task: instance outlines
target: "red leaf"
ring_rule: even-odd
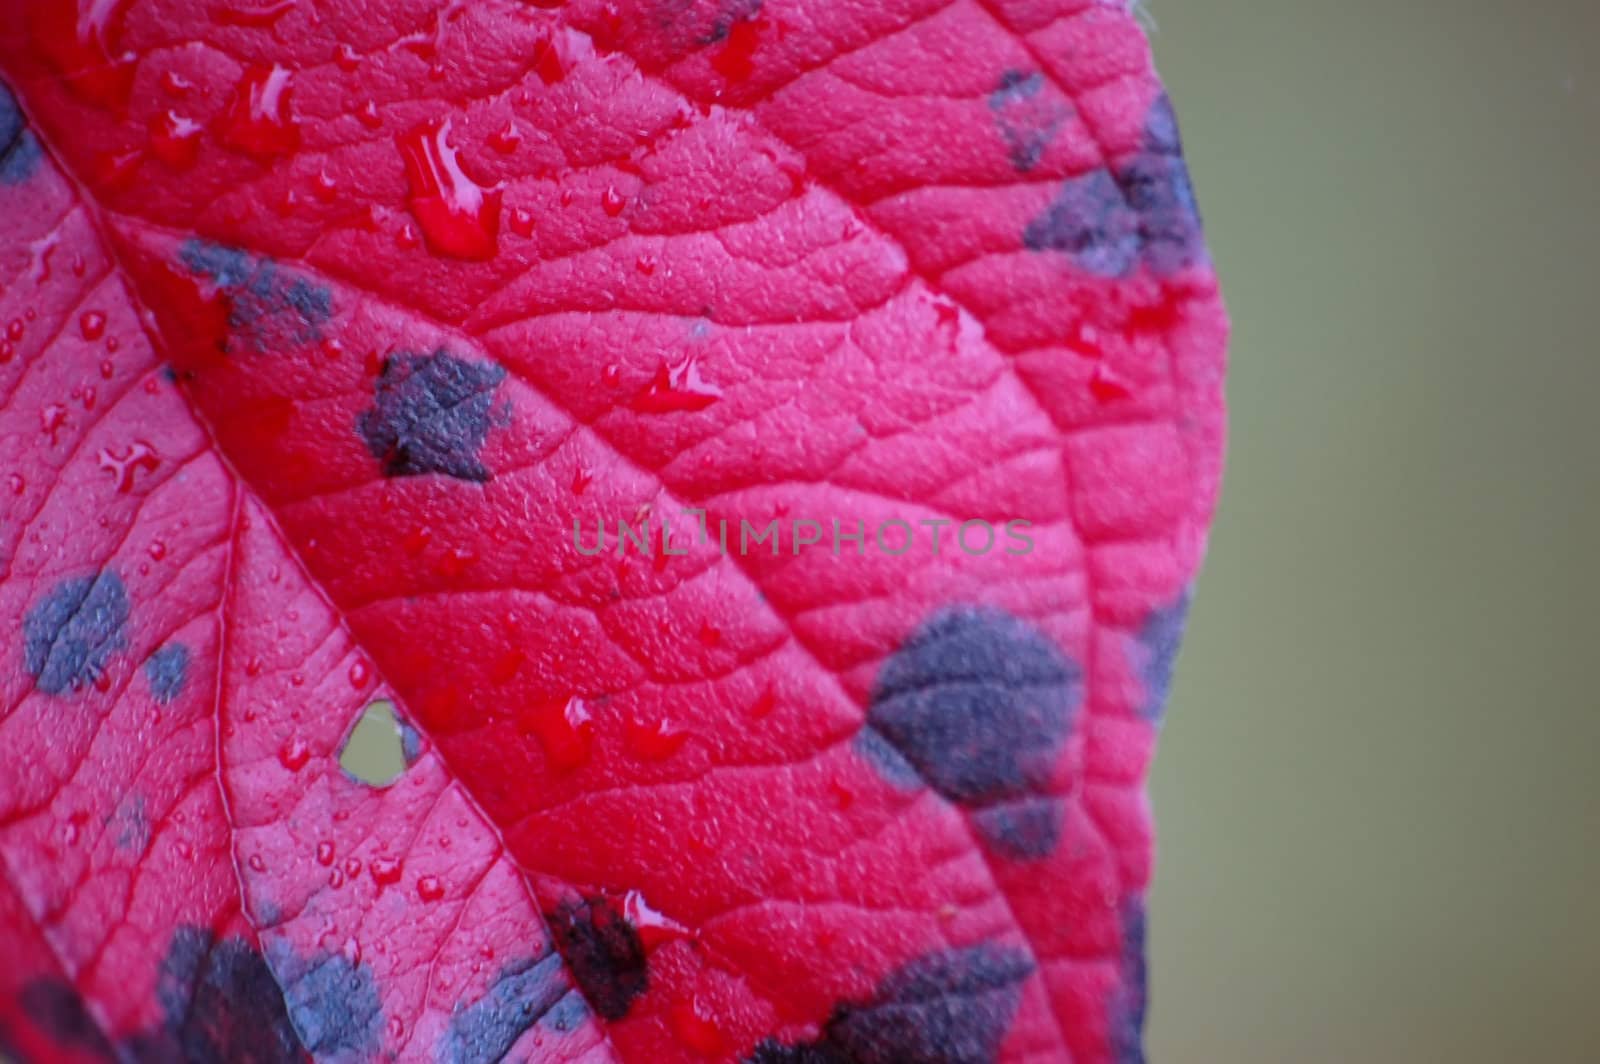
[[[0,954],[0,1041],[37,1059],[752,1060],[1139,1060],[1149,828],[1141,787],[1218,481],[1224,320],[1168,107],[1123,6],[1064,0],[840,4],[819,0],[494,0],[474,5],[31,0],[0,34],[0,68],[22,105],[0,98],[0,435],[8,468],[0,499]],[[408,765],[383,788],[346,776],[338,759],[357,718],[378,701],[396,707]]]

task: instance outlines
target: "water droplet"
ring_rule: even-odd
[[[368,99],[357,112],[357,117],[359,121],[370,129],[379,129],[382,124],[382,118],[374,101]]]
[[[557,36],[558,31],[540,39],[534,46],[532,66],[546,85],[551,85],[560,81],[565,77],[568,65],[565,55],[564,36]]]
[[[349,857],[344,864],[344,872],[347,877],[353,879],[361,874],[363,865],[361,859],[354,857]]]
[[[271,66],[253,65],[247,69],[238,86],[231,106],[222,119],[219,137],[230,146],[260,159],[292,153],[300,144],[299,126],[291,111],[291,72],[275,63]]]
[[[131,491],[134,485],[136,472],[142,470],[152,474],[159,466],[159,458],[151,445],[143,441],[136,441],[129,445],[125,454],[119,455],[109,448],[101,449],[98,454],[99,467],[112,475],[118,493],[125,494]]]
[[[476,561],[476,554],[471,550],[460,547],[455,547],[442,554],[435,565],[440,576],[451,579],[461,576],[469,566]]]
[[[1102,363],[1097,365],[1089,383],[1089,390],[1097,401],[1103,404],[1131,397],[1132,393],[1128,386]]]
[[[99,339],[103,336],[106,325],[106,316],[103,312],[90,310],[80,315],[79,321],[81,334],[85,340],[92,342]]]
[[[278,0],[263,6],[246,6],[231,4],[214,4],[209,10],[210,19],[218,25],[254,28],[272,28],[279,19],[297,6],[297,0]]]
[[[23,476],[18,473],[11,473],[8,478],[8,486],[12,494],[16,496],[22,495],[26,488],[26,482]]]
[[[263,669],[263,664],[258,657],[253,656],[245,662],[245,671],[247,676],[254,677],[259,676]]]
[[[401,540],[401,546],[406,553],[413,556],[420,555],[431,542],[432,532],[427,526],[417,526],[405,534]]]
[[[640,254],[636,261],[636,268],[641,275],[648,276],[654,275],[657,265],[657,260],[653,255],[647,254]]]
[[[754,67],[754,54],[760,42],[760,33],[766,26],[765,16],[736,22],[729,28],[724,46],[711,60],[711,66],[729,82],[745,81],[751,77]]]
[[[162,73],[159,83],[164,93],[171,97],[180,99],[186,97],[193,88],[193,83],[175,71],[169,69]]]
[[[476,183],[462,170],[456,149],[449,144],[450,121],[423,124],[396,139],[405,163],[409,189],[409,205],[434,253],[472,260],[491,259],[497,250],[501,200],[501,192]]]
[[[369,870],[374,882],[381,887],[391,885],[399,881],[403,870],[403,864],[399,859],[385,856],[373,857],[369,863]]]
[[[611,217],[615,217],[621,214],[626,204],[625,196],[613,186],[608,186],[602,195],[602,206],[606,214]]]
[[[136,148],[123,151],[106,151],[97,155],[93,164],[93,168],[97,182],[108,189],[124,189],[131,183],[143,158],[143,150]]]
[[[370,668],[365,661],[357,660],[350,667],[348,671],[348,679],[352,686],[359,690],[366,686],[370,678]]]
[[[159,561],[165,557],[167,552],[167,546],[160,540],[153,540],[147,548],[147,552],[152,560]]]
[[[311,184],[312,195],[322,203],[332,203],[336,197],[337,191],[337,184],[335,179],[323,168],[313,178]]]
[[[128,105],[135,71],[135,55],[120,48],[121,22],[126,0],[57,0],[36,7],[31,20],[35,45],[57,69],[71,91],[85,101],[106,108],[121,110]]]
[[[405,1030],[403,1021],[397,1016],[391,1016],[387,1023],[387,1029],[390,1041],[397,1043],[402,1039]]]
[[[360,56],[351,45],[344,43],[339,45],[335,56],[335,60],[340,69],[350,73],[358,69],[361,61]]]
[[[538,703],[524,708],[519,717],[519,724],[522,731],[535,737],[544,751],[548,764],[558,772],[569,772],[587,763],[591,757],[594,733],[594,726],[586,705],[582,700],[574,696],[564,701]]]
[[[511,211],[510,218],[510,226],[513,232],[520,236],[527,238],[532,236],[534,229],[534,216],[531,211],[524,208],[516,208]]]
[[[698,1055],[709,1058],[721,1057],[726,1050],[722,1033],[714,1019],[707,1015],[707,1011],[697,998],[676,1000],[671,1009],[671,1019],[673,1032],[679,1042]]]
[[[102,378],[109,380],[115,375],[115,365],[109,360],[102,360],[99,364],[99,372]]]
[[[504,127],[490,135],[488,141],[491,147],[501,154],[509,155],[515,152],[522,142],[522,137],[513,122],[508,121]]]
[[[426,902],[432,902],[441,899],[445,893],[445,887],[438,877],[430,875],[424,875],[417,880],[417,891],[420,898]]]
[[[580,468],[575,471],[572,483],[572,490],[575,495],[583,495],[592,481],[592,474],[586,469]]]
[[[25,333],[25,325],[22,319],[18,318],[14,318],[8,323],[6,333],[7,337],[13,341],[20,341]]]
[[[676,367],[670,367],[663,361],[649,387],[633,399],[631,406],[635,411],[646,413],[690,412],[702,410],[713,404],[722,394],[721,389],[703,380],[698,369],[697,356],[692,354]]]
[[[258,854],[249,857],[248,862],[248,866],[254,871],[258,873],[265,872],[266,868],[266,864],[263,857]]]
[[[334,889],[338,889],[342,887],[345,877],[342,871],[338,869],[334,869],[330,872],[328,881],[330,886]]]
[[[307,764],[310,756],[310,750],[304,740],[296,736],[287,739],[279,751],[279,759],[285,768],[292,772],[297,772]]]
[[[420,246],[421,240],[416,228],[410,223],[404,223],[396,235],[396,245],[404,250],[413,250]]]
[[[621,377],[621,369],[619,365],[615,363],[608,363],[603,367],[601,375],[602,383],[609,387],[615,387],[620,383]]]
[[[0,340],[0,364],[10,361],[14,354],[15,350],[12,340]]]
[[[762,719],[769,715],[777,705],[777,699],[775,689],[769,685],[751,705],[749,709],[749,716],[755,719]]]
[[[325,867],[331,866],[335,858],[335,845],[330,841],[322,841],[317,844],[316,851],[316,861]]]
[[[622,900],[623,914],[636,930],[644,946],[651,950],[667,942],[692,937],[688,927],[664,915],[650,905],[638,889],[627,891]]]
[[[202,129],[200,124],[172,110],[167,110],[152,120],[149,133],[149,142],[152,153],[170,168],[181,171],[191,168],[197,160]]]
[[[66,424],[68,411],[64,404],[53,403],[45,406],[41,411],[41,431],[50,437],[50,441],[53,446],[57,441],[57,434]]]
[[[663,718],[647,723],[634,720],[628,722],[625,733],[626,741],[631,751],[641,760],[658,761],[666,759],[681,749],[690,737],[690,733],[667,719]]]

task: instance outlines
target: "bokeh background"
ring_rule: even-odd
[[[1587,0],[1264,3],[1239,0],[1149,0],[1157,58],[1172,94],[1233,320],[1230,461],[1208,565],[1200,581],[1153,784],[1161,850],[1152,904],[1150,1058],[1158,1064],[1596,1061],[1600,1052],[1600,636],[1600,5]]]

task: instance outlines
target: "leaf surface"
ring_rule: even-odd
[[[0,736],[0,940],[19,961],[0,974],[0,1031],[18,1054],[42,1059],[983,1061],[1139,1059],[1149,826],[1142,788],[1221,463],[1223,316],[1171,115],[1138,28],[1120,7],[1080,2],[782,2],[198,4],[167,0],[38,1],[0,30],[0,68],[20,103],[0,105],[0,327],[3,679]],[[364,709],[394,706],[407,767],[386,787],[348,776],[339,756]]]

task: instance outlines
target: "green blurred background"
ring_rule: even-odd
[[[1233,322],[1230,461],[1210,558],[1200,583],[1153,786],[1161,850],[1152,904],[1150,1057],[1158,1064],[1600,1061],[1600,699],[1593,681],[1600,597],[1600,342],[1600,7],[1591,0],[1306,4],[1152,0],[1157,57],[1174,99]]]

